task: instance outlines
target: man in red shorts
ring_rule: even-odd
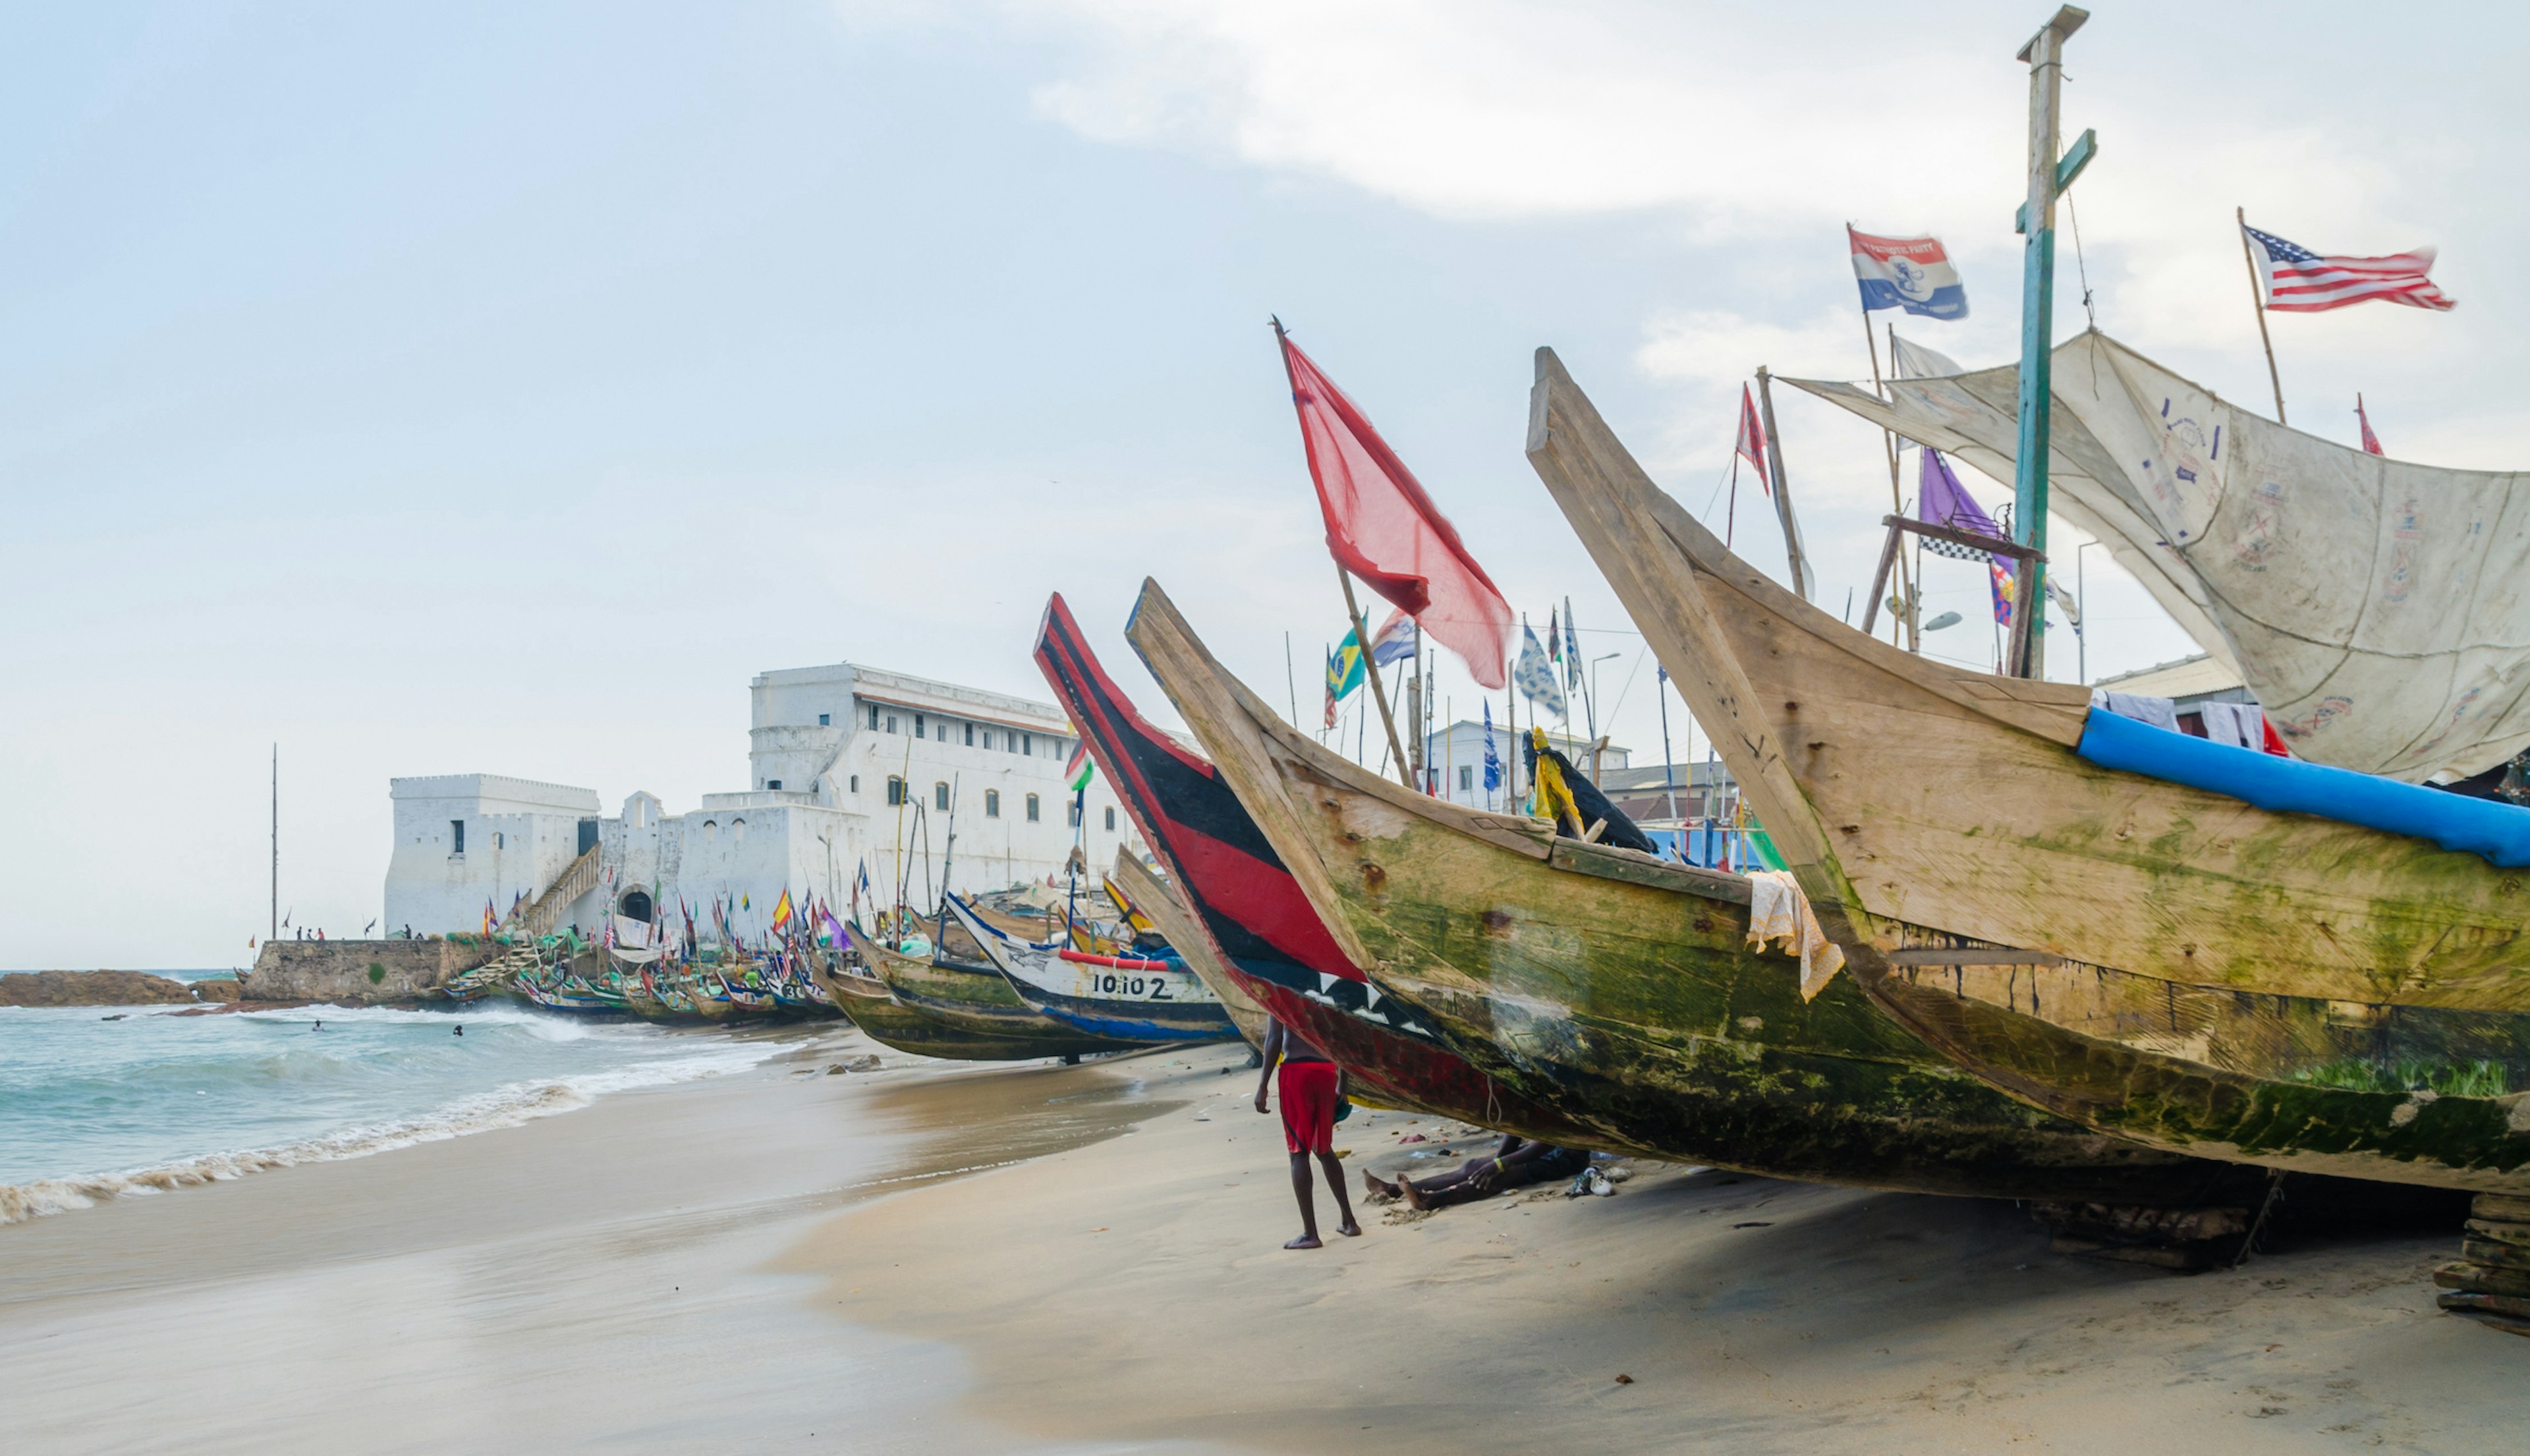
[[[1340,1089],[1339,1068],[1318,1050],[1270,1016],[1261,1052],[1265,1068],[1253,1101],[1258,1113],[1268,1112],[1268,1087],[1279,1085],[1293,1188],[1303,1219],[1303,1234],[1283,1247],[1293,1250],[1322,1248],[1316,1222],[1309,1158],[1314,1155],[1322,1165],[1342,1217],[1338,1232],[1350,1237],[1361,1233],[1347,1198],[1346,1181],[1333,1148],[1333,1130]]]

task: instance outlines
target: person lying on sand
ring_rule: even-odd
[[[1260,1115],[1268,1111],[1268,1086],[1279,1086],[1292,1186],[1303,1218],[1303,1234],[1283,1246],[1291,1251],[1322,1248],[1316,1222],[1309,1158],[1318,1158],[1342,1217],[1338,1232],[1356,1237],[1361,1231],[1349,1207],[1341,1166],[1331,1144],[1341,1082],[1339,1070],[1325,1054],[1270,1016],[1261,1050],[1264,1068],[1253,1103]]]
[[[1589,1166],[1589,1153],[1506,1135],[1493,1158],[1472,1159],[1461,1167],[1417,1181],[1402,1177],[1393,1184],[1363,1172],[1370,1196],[1402,1200],[1411,1210],[1426,1211],[1472,1201],[1522,1186],[1573,1177]]]

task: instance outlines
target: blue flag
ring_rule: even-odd
[[[1488,700],[1483,704],[1484,755],[1483,785],[1488,792],[1498,791],[1502,786],[1503,773],[1490,713],[1490,705]]]
[[[1523,642],[1513,674],[1513,682],[1518,691],[1529,700],[1560,717],[1568,717],[1568,702],[1548,655],[1542,648],[1534,631],[1523,624]]]
[[[1581,656],[1570,604],[1568,597],[1564,605],[1564,660],[1566,671],[1566,687],[1577,690],[1581,679]]]

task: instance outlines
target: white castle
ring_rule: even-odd
[[[714,934],[707,906],[726,896],[736,932],[750,938],[767,929],[781,892],[821,896],[842,915],[863,871],[879,906],[894,904],[901,882],[908,904],[931,908],[943,884],[962,894],[1061,876],[1076,841],[1092,875],[1139,837],[1101,776],[1093,776],[1077,827],[1063,770],[1076,742],[1065,717],[1052,705],[848,663],[764,673],[751,681],[750,789],[705,795],[697,808],[672,816],[650,792],[632,792],[617,817],[602,818],[594,790],[477,773],[391,780],[395,843],[385,883],[384,924],[392,935],[480,930],[487,905],[499,918],[555,890],[536,928],[575,923],[592,934],[610,911],[640,922],[689,909],[705,939]]]

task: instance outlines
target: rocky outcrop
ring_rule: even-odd
[[[196,999],[187,983],[144,972],[102,969],[86,971],[53,970],[0,975],[0,1005],[28,1006],[131,1005],[192,1002]]]
[[[325,1000],[375,1004],[417,1000],[507,947],[472,937],[456,939],[354,941],[268,941],[243,981],[241,996],[253,1000]]]

